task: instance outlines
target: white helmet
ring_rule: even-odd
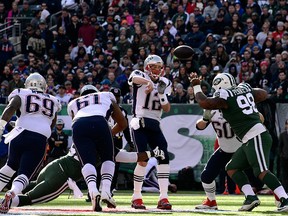
[[[26,78],[26,79],[24,84],[25,88],[38,91],[45,92],[47,87],[46,81],[43,76],[36,72],[31,74]]]
[[[216,91],[220,89],[226,89],[237,86],[236,85],[236,82],[234,78],[231,74],[227,73],[218,73],[213,80],[212,84],[212,88]]]
[[[148,55],[144,62],[144,72],[145,72],[150,76],[157,78],[164,75],[164,63],[160,56],[156,55]]]
[[[100,91],[94,86],[89,84],[88,85],[84,85],[81,89],[80,92],[80,96],[86,95],[91,93],[98,92]]]

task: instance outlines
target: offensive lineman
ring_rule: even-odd
[[[97,88],[92,85],[86,85],[81,88],[80,97],[73,100],[69,103],[67,108],[69,116],[71,116],[73,121],[72,126],[72,137],[75,147],[77,155],[82,167],[82,174],[87,185],[92,202],[93,211],[102,211],[102,208],[100,204],[100,199],[105,203],[114,207],[116,207],[116,203],[111,195],[110,189],[115,167],[114,158],[113,136],[127,127],[127,122],[116,102],[114,95],[110,92],[98,92]],[[95,166],[97,158],[97,154],[100,156],[102,164],[101,169],[101,180],[102,186],[101,197],[97,187],[97,174]],[[109,119],[110,115],[116,122],[111,131],[107,120]]]
[[[17,176],[13,181],[11,189],[5,193],[5,198],[0,209],[0,213],[6,213],[9,209],[9,202],[14,196],[22,192],[29,183],[30,180],[39,168],[44,158],[47,140],[51,134],[51,130],[54,126],[57,119],[57,112],[61,110],[61,104],[54,96],[44,93],[47,86],[45,79],[38,73],[34,73],[28,76],[24,84],[26,89],[15,89],[8,97],[9,104],[8,104],[3,113],[0,122],[0,133],[2,134],[6,124],[11,118],[16,111],[19,116],[15,124],[15,128],[5,137],[5,142],[9,144],[9,156],[6,165],[0,169],[0,192],[7,183],[8,183],[15,172],[17,171]]]
[[[201,180],[207,199],[203,201],[202,205],[199,205],[194,208],[199,209],[218,209],[216,201],[216,194],[215,196],[216,186],[215,179],[219,174],[221,169],[224,168],[231,158],[233,154],[242,144],[236,137],[228,122],[224,119],[222,113],[218,110],[204,110],[203,118],[198,120],[195,127],[199,130],[204,130],[211,123],[216,133],[219,145],[219,148],[212,154],[207,163],[204,169],[201,174]]]
[[[159,161],[159,165],[157,167],[159,187],[160,189],[160,195],[157,207],[159,209],[170,210],[172,207],[168,200],[168,189],[170,168],[169,163],[169,158],[167,148],[167,142],[160,127],[160,121],[162,110],[167,113],[170,109],[170,104],[167,97],[171,92],[171,83],[167,78],[163,77],[164,73],[164,64],[160,56],[154,55],[149,55],[144,62],[144,72],[138,70],[134,70],[129,77],[128,82],[133,88],[133,108],[132,106],[133,117],[130,122],[131,132],[134,144],[135,144],[139,153],[147,150],[147,143],[152,150],[157,146],[165,152],[165,160]],[[147,162],[138,162],[134,171],[134,192],[132,198],[132,208],[139,209],[147,209],[143,203],[141,191],[143,183]]]
[[[245,207],[244,211],[250,211],[261,203],[260,201],[252,189],[247,177],[243,171],[247,168],[252,167],[254,175],[260,179],[264,183],[280,198],[280,204],[277,209],[279,212],[288,211],[288,197],[283,187],[275,175],[268,170],[267,166],[272,140],[270,134],[261,122],[255,103],[263,101],[267,98],[267,93],[265,90],[257,88],[252,88],[248,83],[242,83],[237,86],[234,78],[231,74],[225,73],[218,74],[213,80],[213,85],[216,90],[215,97],[211,98],[207,98],[203,93],[200,86],[200,81],[196,73],[192,73],[191,78],[192,78],[191,83],[193,86],[195,96],[197,101],[202,108],[211,110],[216,109],[221,109],[223,116],[229,123],[237,137],[241,139],[243,144],[233,155],[230,161],[226,166],[227,173],[245,194],[246,198],[241,209]]]

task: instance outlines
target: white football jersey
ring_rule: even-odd
[[[61,105],[57,98],[51,95],[44,93],[28,89],[24,89],[16,89],[9,94],[8,98],[8,102],[17,95],[21,98],[20,117],[19,115],[16,121],[15,126],[19,126],[31,131],[39,133],[49,138],[51,134],[51,127],[52,121],[55,117],[55,114],[61,110]]]
[[[211,123],[217,135],[219,145],[222,150],[228,153],[233,153],[243,144],[237,138],[235,134],[231,128],[229,123],[224,119],[222,113],[218,110],[212,110],[211,112],[212,114],[215,113],[211,120]]]
[[[73,100],[69,103],[67,109],[68,113],[72,118],[72,111],[74,114],[74,118],[76,119],[77,118],[93,116],[102,116],[108,119],[111,113],[112,101],[116,103],[116,99],[114,95],[110,92],[96,92],[86,95],[82,96]]]
[[[145,78],[148,80],[151,80],[149,76],[145,73],[141,71],[137,70],[134,70],[131,74],[128,80],[129,85],[133,85],[133,101],[132,112],[135,117],[145,117],[160,120],[162,114],[162,110],[158,93],[157,89],[158,83],[154,83],[154,88],[152,92],[148,94],[145,93],[146,87],[145,85],[138,85],[133,83],[132,78],[137,76]],[[161,80],[166,83],[166,88],[164,92],[164,94],[169,95],[171,94],[172,87],[171,89],[172,84],[171,81],[164,77],[160,77]]]

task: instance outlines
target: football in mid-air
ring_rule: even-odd
[[[181,45],[177,47],[174,50],[174,56],[178,58],[180,60],[190,60],[192,56],[195,52],[190,46],[185,45]]]

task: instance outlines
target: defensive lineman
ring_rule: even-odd
[[[226,169],[228,174],[241,189],[246,197],[243,205],[240,210],[250,211],[261,203],[260,201],[253,191],[243,170],[247,168],[252,167],[254,175],[266,184],[280,199],[281,203],[277,210],[280,211],[288,211],[288,197],[283,187],[275,175],[268,170],[267,166],[272,140],[270,134],[261,122],[255,103],[263,101],[267,98],[267,93],[264,89],[253,88],[248,84],[240,84],[237,86],[234,78],[231,74],[225,73],[218,74],[213,80],[213,85],[216,90],[215,97],[211,98],[207,98],[202,92],[200,85],[200,81],[196,73],[193,73],[191,82],[193,86],[196,99],[200,106],[205,109],[221,109],[223,116],[229,123],[238,138],[242,140],[243,144],[233,155],[230,162],[227,164]]]
[[[53,96],[44,93],[47,87],[45,79],[38,73],[33,73],[26,78],[25,85],[25,89],[15,89],[8,97],[9,104],[7,106],[4,111],[0,121],[0,131],[1,135],[6,124],[17,110],[19,115],[15,127],[5,138],[5,142],[9,144],[9,156],[6,164],[0,171],[0,191],[8,183],[15,172],[17,171],[17,176],[13,181],[11,189],[5,194],[5,198],[0,210],[2,213],[6,213],[9,208],[8,204],[11,198],[20,193],[28,184],[30,180],[39,168],[44,158],[47,140],[51,134],[51,130],[54,126],[57,118],[57,113],[61,108],[60,102]]]

